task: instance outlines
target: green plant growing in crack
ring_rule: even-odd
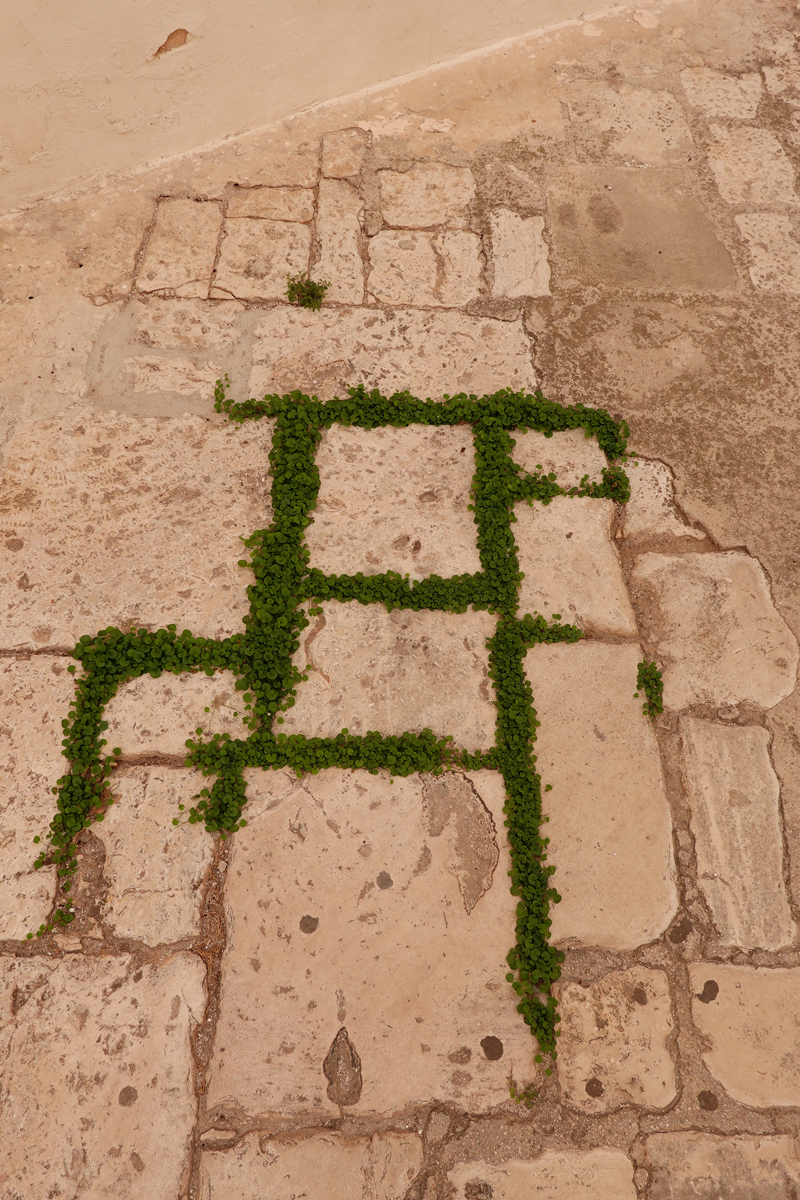
[[[287,275],[287,296],[289,301],[302,307],[314,310],[319,310],[325,295],[331,284],[327,281],[315,281],[310,279],[305,272],[295,276]]]
[[[34,865],[56,864],[61,887],[60,905],[38,935],[72,920],[71,883],[77,867],[75,840],[83,829],[102,819],[113,800],[108,783],[122,749],[106,750],[104,707],[122,685],[145,674],[231,671],[236,675],[249,735],[241,739],[218,733],[206,739],[201,727],[187,741],[186,763],[212,779],[181,818],[226,838],[245,824],[245,768],[292,769],[299,775],[336,767],[405,776],[420,772],[495,770],[502,774],[506,790],[505,820],[511,859],[511,892],[517,899],[515,942],[507,957],[507,980],[518,995],[517,1009],[539,1042],[538,1062],[555,1057],[559,1018],[550,988],[559,976],[564,955],[549,943],[550,905],[561,900],[550,879],[556,867],[547,862],[549,838],[543,837],[542,786],[533,749],[538,721],[523,661],[541,644],[579,641],[581,629],[538,614],[518,614],[518,589],[522,579],[513,532],[515,503],[550,503],[554,496],[628,498],[628,481],[623,468],[628,430],[602,409],[554,404],[542,395],[503,390],[489,396],[455,395],[436,403],[401,392],[388,397],[360,386],[326,403],[297,391],[236,404],[227,398],[228,376],[215,387],[215,409],[236,424],[267,418],[275,421],[270,453],[273,522],[242,540],[249,556],[239,561],[253,573],[244,632],[221,640],[198,637],[173,625],[157,630],[108,628],[81,638],[72,655],[83,667],[64,728],[63,752],[71,766],[53,789],[58,799],[47,842]],[[496,627],[486,644],[497,709],[495,746],[475,753],[426,729],[386,737],[376,730],[357,737],[343,728],[335,737],[317,738],[282,733],[283,713],[294,705],[298,686],[307,678],[293,663],[309,614],[328,598],[396,608],[464,613],[470,607],[496,615]],[[475,441],[475,474],[471,498],[481,567],[477,573],[415,581],[392,571],[370,576],[327,575],[311,566],[304,532],[313,519],[320,483],[315,457],[323,431],[336,424],[358,428],[471,425]],[[564,489],[551,474],[525,472],[513,459],[513,430],[538,430],[546,436],[575,427],[596,438],[610,463],[599,480]]]
[[[646,660],[638,664],[637,677],[637,690],[633,695],[638,699],[643,691],[645,697],[642,711],[653,720],[663,711],[663,682],[662,673],[654,662],[650,662]]]

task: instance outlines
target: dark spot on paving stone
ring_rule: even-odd
[[[693,923],[688,917],[684,916],[672,929],[669,934],[670,940],[675,944],[683,943],[694,928]]]
[[[595,724],[594,729],[595,736],[602,742],[606,742],[606,735],[599,730]]]
[[[10,538],[5,541],[6,548],[12,551],[18,551],[23,548],[24,543],[20,538]]]
[[[707,980],[704,985],[702,992],[697,994],[697,998],[703,1003],[707,1004],[715,1000],[719,992],[719,987],[716,981],[712,980]]]
[[[396,549],[404,549],[408,544],[410,540],[410,535],[401,535],[392,542],[392,547]]]
[[[474,1180],[466,1183],[464,1189],[464,1194],[465,1200],[492,1200],[493,1192],[491,1185],[487,1182],[479,1180]]]
[[[604,1094],[604,1087],[600,1080],[594,1077],[585,1084],[585,1090],[588,1095],[593,1098],[598,1098]]]
[[[471,1082],[473,1077],[469,1073],[461,1071],[455,1071],[451,1077],[451,1083],[456,1087],[467,1087]]]
[[[308,934],[313,934],[317,929],[319,925],[319,918],[306,915],[301,918],[299,925],[301,932]]]
[[[455,1064],[461,1065],[465,1065],[471,1061],[472,1052],[468,1047],[464,1046],[448,1055],[449,1061]]]
[[[120,1092],[118,1098],[118,1102],[120,1106],[127,1107],[131,1106],[138,1100],[138,1093],[137,1089],[131,1086],[125,1086]]]
[[[565,534],[565,538],[568,539],[572,538],[573,534],[572,532],[569,532]]]
[[[504,1050],[503,1044],[501,1040],[494,1036],[487,1036],[481,1040],[481,1046],[488,1061],[496,1061],[502,1058]]]
[[[423,874],[429,869],[432,861],[432,855],[427,843],[424,843],[412,875],[417,876]]]
[[[621,228],[623,223],[621,211],[611,198],[602,194],[594,194],[588,201],[587,209],[590,217],[596,229],[601,233],[617,233]]]
[[[647,994],[643,986],[638,986],[634,989],[633,996],[634,1001],[641,1005],[646,1005],[648,1002]]]
[[[412,545],[412,555],[418,554],[421,548],[421,541],[417,538]]]
[[[340,1106],[352,1105],[358,1102],[362,1089],[361,1060],[347,1033],[346,1027],[342,1027],[337,1034],[323,1063],[323,1071],[329,1082],[327,1093],[329,1100]]]
[[[138,982],[142,980],[143,974],[142,970],[138,970],[133,976],[133,982]]]
[[[698,1103],[700,1108],[705,1111],[715,1111],[718,1107],[718,1098],[716,1094],[710,1091],[705,1090],[698,1093]]]
[[[440,836],[448,823],[455,833],[456,876],[466,912],[469,914],[490,886],[499,857],[495,825],[490,812],[472,783],[463,776],[451,774],[446,777],[423,776],[423,802],[428,835],[433,838]]]
[[[381,871],[376,880],[378,888],[382,890],[387,890],[393,886],[393,880],[387,871]]]
[[[144,1171],[145,1165],[142,1159],[136,1151],[132,1151],[130,1155],[130,1160],[136,1171],[140,1173]]]

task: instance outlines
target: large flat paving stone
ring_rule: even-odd
[[[241,630],[251,572],[236,566],[243,553],[240,538],[270,523],[268,460],[271,427],[262,421],[244,429],[210,424],[198,417],[137,419],[77,406],[36,425],[22,424],[7,446],[0,504],[4,522],[6,552],[0,561],[0,606],[5,648],[72,648],[83,634],[93,634],[111,624],[118,627],[179,625],[199,636],[224,637]]]
[[[702,110],[706,116],[750,120],[755,117],[763,92],[760,74],[756,71],[739,76],[724,74],[707,67],[694,67],[681,70],[681,82],[689,104]]]
[[[703,1058],[709,1071],[735,1100],[755,1107],[794,1106],[800,1105],[800,968],[759,968],[708,963],[693,963],[689,969],[693,1020],[705,1043]]]
[[[285,300],[287,296],[287,275],[298,275],[308,270],[311,245],[311,231],[307,224],[264,219],[228,218],[225,223],[219,258],[209,295],[221,298],[232,296],[242,300]]]
[[[136,281],[138,289],[143,292],[169,291],[177,296],[205,298],[208,294],[222,223],[221,205],[213,202],[201,202],[180,198],[166,198],[159,203],[155,222]]]
[[[727,126],[712,124],[710,128],[712,139],[708,148],[708,160],[722,198],[729,204],[786,207],[797,207],[800,201],[795,190],[793,165],[775,134],[768,130],[744,126]]]
[[[788,1135],[751,1137],[741,1136],[724,1137],[689,1131],[653,1134],[646,1141],[646,1162],[650,1175],[650,1200],[693,1200],[701,1195],[704,1200],[789,1200],[800,1191],[800,1165],[794,1140]]]
[[[579,486],[583,477],[588,476],[590,481],[602,482],[602,471],[608,464],[606,457],[595,438],[587,438],[583,429],[567,429],[548,436],[535,430],[511,431],[511,437],[515,444],[512,453],[513,460],[531,474],[542,472],[548,475],[553,472],[559,485],[569,488]]]
[[[797,932],[791,913],[783,877],[783,852],[779,805],[780,787],[768,753],[770,734],[762,727],[725,726],[691,717],[680,718],[683,772],[688,796],[698,864],[698,880],[724,944],[745,949],[776,949],[791,944]]]
[[[601,137],[605,152],[629,162],[633,160],[653,166],[671,165],[691,161],[695,147],[692,135],[681,107],[671,92],[631,87],[623,82],[609,83],[578,78],[565,91],[572,126],[581,144],[594,149]]]
[[[671,822],[656,741],[640,700],[633,699],[640,651],[636,645],[610,645],[586,641],[575,644],[541,645],[528,652],[525,665],[540,726],[534,748],[543,783],[553,787],[542,799],[548,817],[549,859],[557,868],[552,881],[563,899],[551,911],[553,940],[566,945],[595,945],[628,951],[659,936],[676,911]]]
[[[455,745],[471,750],[489,749],[495,742],[496,707],[488,670],[487,639],[493,635],[497,621],[488,613],[469,610],[461,615],[436,611],[386,610],[383,605],[324,601],[322,614],[312,618],[309,628],[303,632],[293,661],[302,672],[309,666],[307,681],[298,684],[295,705],[284,714],[283,732],[316,737],[336,736],[343,728],[356,735],[376,731],[387,736],[430,729],[438,736],[453,735]]]
[[[463,228],[468,223],[470,206],[475,196],[475,184],[469,168],[461,168],[435,162],[416,164],[406,171],[383,170],[378,173],[382,214],[385,222],[390,226],[405,228],[424,228],[436,226]]]
[[[2,1001],[3,1088],[0,1097],[0,1119],[6,1132],[0,1145],[0,1174],[8,1197],[113,1196],[128,1200],[176,1200],[187,1184],[189,1147],[196,1110],[190,1036],[205,1011],[204,964],[195,955],[179,954],[160,963],[140,966],[130,957],[88,959],[72,954],[59,962],[50,958],[4,959],[0,964],[0,994]]]
[[[791,214],[755,212],[736,215],[735,221],[747,245],[750,256],[749,272],[754,285],[762,291],[800,295],[800,246],[793,236],[794,224]]]
[[[480,237],[467,231],[446,230],[436,234],[404,230],[383,230],[369,240],[370,263],[369,292],[372,299],[380,303],[402,305],[459,307],[477,297],[480,289]]]
[[[482,1161],[460,1164],[448,1173],[447,1180],[455,1189],[455,1200],[481,1200],[485,1197],[495,1200],[636,1200],[637,1193],[633,1180],[633,1163],[619,1150],[602,1148],[587,1151],[573,1150],[564,1151],[548,1150],[532,1161],[511,1160],[494,1164]]]
[[[310,566],[331,574],[373,574],[392,570],[418,579],[435,573],[443,577],[481,571],[474,517],[468,510],[475,466],[472,427],[433,427],[414,425],[404,428],[387,427],[365,430],[335,426],[323,432],[315,458],[321,482],[313,523],[305,532],[311,556]]]
[[[637,559],[630,581],[652,607],[653,632],[657,638],[657,656],[664,661],[664,704],[675,711],[699,702],[718,705],[750,702],[770,709],[795,689],[798,661],[798,641],[774,606],[765,573],[757,561],[740,552],[675,556],[647,553]]]
[[[247,738],[249,730],[243,725],[244,705],[242,693],[235,690],[236,678],[231,672],[221,671],[210,677],[201,672],[187,672],[177,675],[167,672],[155,679],[148,674],[118,686],[118,690],[105,707],[104,718],[109,724],[105,736],[109,747],[120,749],[125,757],[148,755],[185,756],[187,738],[196,739],[196,729],[202,728],[206,737],[227,733],[232,738]]]
[[[651,1109],[664,1109],[676,1098],[675,1068],[666,1042],[673,1028],[668,979],[664,972],[635,966],[627,970],[611,972],[589,987],[569,981],[556,986],[561,1019],[557,1066],[563,1101],[588,1113],[606,1112],[632,1103]]]
[[[483,1110],[508,1100],[508,1076],[512,1063],[516,1077],[533,1078],[535,1042],[516,1010],[516,997],[506,980],[505,956],[514,938],[515,903],[508,886],[509,854],[503,832],[503,785],[494,771],[463,776],[394,778],[330,769],[296,783],[287,795],[287,775],[251,777],[247,826],[235,835],[225,891],[229,938],[222,968],[221,1006],[208,1098],[211,1107],[227,1100],[252,1113],[336,1113],[339,1107],[363,1113],[397,1111],[412,1103],[451,1102],[470,1110]]]

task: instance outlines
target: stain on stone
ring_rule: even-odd
[[[416,876],[423,874],[429,869],[432,861],[432,855],[427,843],[424,843],[413,871],[413,875]]]
[[[577,229],[578,223],[576,210],[574,205],[570,203],[565,203],[558,206],[558,219],[561,225],[569,229]]]
[[[5,541],[5,545],[8,550],[14,551],[18,551],[22,549],[24,544],[22,539],[16,538],[10,538]]]
[[[125,1086],[120,1092],[118,1098],[119,1105],[125,1107],[131,1107],[138,1099],[138,1093],[137,1089],[131,1086]]]
[[[132,1151],[130,1155],[130,1160],[135,1170],[139,1173],[143,1172],[145,1168],[144,1162],[140,1156],[136,1151]]]
[[[593,1098],[598,1098],[604,1094],[604,1087],[600,1080],[593,1076],[585,1085],[585,1090],[588,1095]]]
[[[305,934],[313,934],[317,929],[319,925],[319,918],[308,915],[304,915],[299,922],[299,929]]]
[[[693,932],[694,927],[692,922],[688,917],[684,916],[669,932],[669,937],[673,944],[679,944],[686,940],[690,933]]]
[[[471,1082],[473,1077],[469,1073],[461,1071],[454,1071],[451,1077],[451,1082],[454,1087],[467,1087]]]
[[[716,1094],[710,1091],[705,1090],[698,1093],[698,1104],[701,1109],[708,1112],[715,1111],[718,1107],[719,1102]]]
[[[432,837],[440,837],[448,824],[453,833],[453,859],[445,865],[456,878],[468,915],[491,885],[494,871],[499,858],[496,830],[491,814],[471,782],[463,776],[454,772],[441,777],[423,776],[423,802],[428,834]]]
[[[472,1052],[468,1047],[464,1046],[455,1051],[450,1053],[448,1057],[450,1062],[459,1065],[465,1065],[471,1061],[472,1056]]]
[[[750,805],[750,798],[740,790],[734,789],[730,791],[729,798],[729,805],[733,807],[744,807]]]
[[[707,1004],[715,1000],[719,992],[719,986],[715,980],[707,980],[704,985],[702,992],[697,994],[697,997],[702,1003]]]
[[[587,205],[587,211],[596,229],[601,233],[617,233],[622,227],[623,222],[621,211],[611,198],[602,194],[591,195]]]
[[[633,992],[633,998],[635,1002],[641,1005],[646,1005],[648,1002],[648,996],[643,986],[637,986]]]
[[[599,730],[595,724],[594,729],[595,736],[602,742],[606,742],[606,735]]]
[[[487,1036],[481,1040],[481,1046],[488,1061],[496,1061],[502,1058],[504,1051],[503,1043],[500,1039],[494,1036]]]
[[[382,890],[389,890],[393,885],[393,880],[387,871],[381,871],[378,875],[376,881],[378,888]]]
[[[493,1190],[491,1186],[488,1182],[480,1180],[473,1180],[466,1183],[464,1189],[464,1194],[465,1200],[492,1200],[493,1196]]]
[[[353,1044],[350,1040],[345,1027],[341,1027],[333,1041],[323,1064],[323,1072],[329,1083],[327,1090],[328,1098],[340,1107],[356,1104],[360,1098],[362,1087],[361,1060]]]

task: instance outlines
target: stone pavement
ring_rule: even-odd
[[[800,705],[797,688],[800,575],[796,521],[800,288],[800,16],[785,2],[688,2],[605,14],[161,167],[14,213],[0,222],[0,463],[0,762],[0,1125],[0,1198],[483,1200],[788,1200],[800,1192]],[[559,613],[587,636],[527,652],[555,883],[552,935],[566,957],[555,991],[562,1019],[557,1068],[546,1076],[505,975],[514,921],[500,774],[491,770],[398,778],[330,767],[314,775],[248,770],[247,826],[228,840],[171,819],[202,785],[183,759],[190,734],[245,734],[232,674],[143,677],[121,688],[106,709],[109,745],[123,748],[106,820],[81,833],[73,924],[28,940],[61,898],[54,866],[32,871],[33,840],[50,822],[74,680],[67,670],[75,641],[104,628],[184,628],[213,639],[240,632],[248,601],[240,538],[269,525],[271,421],[227,425],[212,409],[213,382],[227,371],[235,398],[299,388],[327,399],[356,383],[423,396],[541,387],[554,401],[604,406],[631,425],[630,503],[564,497],[515,509],[523,612]],[[328,600],[303,633],[297,663],[311,668],[283,727],[309,736],[430,729],[474,750],[492,746],[496,711],[485,646],[496,619],[486,611],[416,612]],[[481,569],[469,503],[475,456],[469,427],[331,427],[319,444],[320,501],[307,535],[312,564],[327,572],[449,577]],[[514,460],[570,486],[608,465],[597,443],[574,431],[515,434]],[[663,668],[665,710],[653,723],[634,696],[637,664],[647,657]],[[318,314],[285,302],[285,274],[307,270],[332,285]]]

